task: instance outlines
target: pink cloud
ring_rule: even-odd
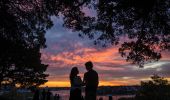
[[[106,62],[117,64],[117,63],[122,64],[126,63],[124,59],[119,59],[121,58],[118,53],[118,48],[112,47],[113,48],[108,48],[101,51],[102,50],[98,50],[94,48],[84,48],[78,49],[72,52],[64,51],[60,53],[56,54],[49,54],[51,55],[44,53],[44,56],[43,54],[42,59],[47,60],[49,60],[53,62],[63,62],[64,64],[68,64],[68,65],[84,63],[90,60],[91,61],[93,61],[95,63],[108,63]]]

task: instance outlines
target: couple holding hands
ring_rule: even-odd
[[[84,75],[84,77],[83,81],[82,81],[80,76],[78,76],[79,72],[77,67],[74,67],[71,69],[70,78],[71,87],[70,92],[70,96],[69,100],[84,100],[82,96],[82,93],[81,92],[82,86],[85,86],[85,100],[96,100],[96,96],[97,88],[99,83],[98,74],[94,69],[93,71],[93,64],[90,60],[89,62],[86,62],[85,65],[87,71]]]

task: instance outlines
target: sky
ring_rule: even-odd
[[[149,63],[144,66],[144,68],[140,68],[136,65],[134,65],[128,62],[126,62],[125,58],[122,58],[118,52],[119,45],[117,46],[113,46],[103,47],[99,45],[95,45],[93,44],[93,40],[91,40],[87,37],[82,38],[78,36],[78,33],[65,28],[61,25],[63,25],[62,17],[61,16],[57,18],[56,17],[52,17],[53,23],[54,21],[54,26],[49,30],[47,32],[45,36],[46,38],[46,42],[47,48],[44,49],[40,52],[42,52],[42,56],[41,58],[43,62],[44,63],[49,65],[46,72],[45,73],[49,74],[48,81],[48,82],[41,86],[58,87],[66,87],[70,86],[69,77],[70,72],[72,67],[78,67],[79,71],[79,75],[83,80],[83,75],[86,71],[84,64],[88,61],[92,61],[94,65],[94,70],[98,71],[100,83],[98,84],[101,86],[110,86],[131,85],[139,85],[141,81],[145,81],[148,80],[151,75],[156,74],[157,74],[166,78],[170,81],[170,52],[163,52],[162,55],[163,56],[161,60],[157,62]],[[122,37],[121,39],[123,40],[127,39]]]

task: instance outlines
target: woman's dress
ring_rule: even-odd
[[[69,100],[82,100],[81,89],[82,85],[82,81],[80,76],[75,76],[77,77],[74,77],[71,83],[70,96]]]

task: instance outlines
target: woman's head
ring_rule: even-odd
[[[76,76],[78,75],[76,74],[79,74],[78,68],[77,67],[73,67],[71,70],[70,76],[70,80],[71,80]]]

